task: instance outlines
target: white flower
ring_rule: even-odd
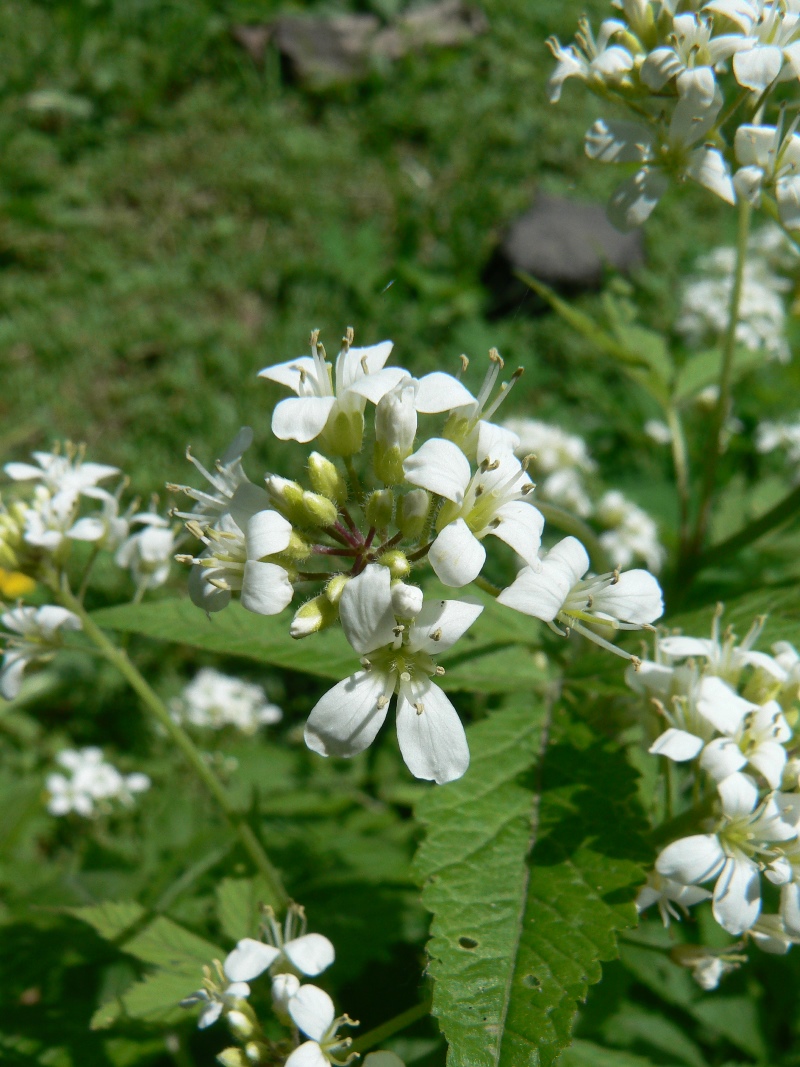
[[[654,419],[649,419],[644,425],[644,432],[654,441],[658,444],[666,445],[671,443],[672,439],[672,432],[665,422]]]
[[[664,926],[669,927],[671,918],[680,921],[681,917],[675,905],[681,909],[684,914],[688,914],[688,908],[697,903],[711,897],[711,892],[695,886],[687,886],[663,877],[655,870],[648,874],[647,882],[638,893],[635,903],[639,914],[655,903],[658,907]]]
[[[5,473],[15,481],[39,481],[54,496],[62,496],[71,502],[80,494],[95,486],[101,481],[120,473],[118,468],[102,464],[84,462],[84,449],[67,445],[63,455],[58,451],[50,453],[35,451],[32,455],[37,465],[25,463],[9,463],[4,466]]]
[[[784,135],[781,127],[742,125],[737,129],[735,137],[735,152],[737,160],[741,165],[734,176],[734,183],[738,194],[756,205],[760,203],[762,188],[773,185],[781,222],[788,230],[800,229],[800,136],[794,132],[794,126]]]
[[[550,474],[541,482],[537,484],[537,492],[539,497],[558,506],[563,507],[582,517],[588,517],[593,512],[593,503],[585,488],[581,474],[576,469],[563,469]]]
[[[596,42],[587,19],[579,20],[579,31],[576,35],[577,47],[570,45],[564,49],[556,37],[547,38],[546,43],[558,63],[548,82],[548,98],[551,103],[559,102],[564,81],[572,76],[587,82],[618,84],[626,79],[634,65],[634,58],[626,48],[610,43],[614,36],[626,29],[623,23],[615,19],[602,21]]]
[[[711,991],[717,988],[722,977],[739,967],[741,963],[746,961],[746,957],[732,953],[730,949],[713,949],[702,946],[685,944],[674,947],[670,954],[675,962],[691,970],[693,978],[704,991]]]
[[[772,2],[768,0],[711,0],[704,9],[730,19],[738,26],[742,34],[741,43],[733,60],[733,71],[738,83],[745,88],[761,93],[776,80],[789,80],[800,77],[800,15],[792,2]]]
[[[474,459],[481,429],[491,418],[508,396],[511,389],[523,373],[523,369],[519,368],[513,373],[509,382],[501,384],[493,399],[492,395],[496,382],[505,364],[498,351],[494,348],[489,351],[489,366],[482,385],[476,397],[462,406],[454,407],[445,425],[442,436],[458,445],[469,459]],[[496,442],[504,437],[507,449],[514,451],[520,442],[514,433],[495,425],[493,431]],[[469,362],[466,356],[461,356],[465,369]]]
[[[350,1047],[351,1039],[338,1036],[337,1032],[342,1025],[354,1026],[358,1025],[345,1015],[337,1018],[332,1000],[324,991],[313,985],[302,986],[289,1002],[288,1011],[297,1028],[310,1039],[302,1044],[292,1052],[286,1061],[286,1067],[327,1067],[331,1064],[339,1065],[350,1061],[338,1058]]]
[[[642,167],[615,190],[608,207],[608,214],[614,225],[623,230],[634,228],[644,223],[668,188],[670,176],[690,178],[729,203],[735,203],[735,193],[727,163],[719,150],[702,142],[714,127],[722,105],[722,96],[715,90],[713,73],[707,68],[679,73],[677,80],[679,94],[669,125],[660,142],[652,130],[638,123],[598,120],[586,134],[586,152],[589,157],[605,163],[642,163]]]
[[[171,710],[176,719],[198,727],[216,729],[231,725],[247,734],[254,734],[260,726],[278,723],[282,717],[281,709],[269,701],[262,687],[223,674],[211,668],[203,668],[184,689],[180,697],[171,701]]]
[[[271,992],[273,1007],[282,1021],[288,1021],[288,1005],[290,1000],[298,991],[301,984],[299,979],[294,973],[284,972],[275,975],[272,980]]]
[[[651,571],[658,572],[663,564],[666,553],[658,538],[658,528],[655,522],[647,513],[625,497],[621,492],[613,490],[605,493],[597,504],[596,517],[601,524],[612,528],[601,535],[600,540],[610,558],[617,567],[626,567],[638,557],[644,560]]]
[[[208,612],[222,610],[230,602],[233,591],[240,592],[242,606],[255,613],[267,615],[278,614],[291,602],[293,590],[286,568],[270,559],[287,548],[291,540],[292,526],[284,517],[269,508],[269,498],[265,491],[246,483],[238,488],[230,502],[230,511],[223,514],[216,526],[203,529],[195,522],[187,523],[187,529],[207,546],[201,557],[183,556],[178,560],[194,564],[189,581],[189,592],[193,602]]]
[[[714,36],[712,20],[695,14],[687,13],[673,17],[672,32],[668,35],[669,45],[656,48],[646,58],[640,69],[640,76],[643,83],[656,92],[661,91],[672,78],[697,68],[708,68],[710,73],[738,50],[747,46],[740,34]]]
[[[763,628],[765,617],[757,618],[741,643],[737,643],[736,635],[729,629],[720,636],[720,623],[722,611],[721,605],[714,614],[710,640],[681,635],[662,637],[659,641],[660,654],[672,661],[699,658],[705,661],[705,674],[718,676],[735,688],[739,683],[743,670],[747,667],[763,670],[780,682],[785,682],[787,674],[775,658],[762,652],[754,651],[752,647],[756,642]]]
[[[326,449],[337,455],[351,455],[360,450],[363,431],[365,398],[353,388],[368,376],[382,370],[393,348],[392,342],[387,341],[365,348],[351,348],[352,332],[348,333],[336,362],[334,388],[333,369],[326,361],[324,349],[318,344],[318,330],[311,337],[312,357],[302,357],[263,369],[258,375],[291,389],[297,396],[279,402],[273,411],[272,432],[280,439],[307,443],[324,433]],[[394,373],[382,377],[386,392],[408,374],[402,368],[393,368]]]
[[[402,756],[414,776],[442,783],[461,777],[469,765],[469,752],[463,727],[453,705],[431,676],[441,673],[431,657],[450,648],[483,611],[481,606],[464,602],[437,600],[424,605],[414,619],[397,619],[393,606],[390,573],[385,567],[372,564],[346,585],[339,603],[341,623],[350,644],[362,657],[362,669],[336,685],[317,702],[308,719],[304,736],[309,747],[322,755],[352,756],[370,746],[385,718],[391,697],[398,692],[397,731]]]
[[[115,561],[119,567],[129,569],[138,591],[142,591],[157,588],[167,581],[175,549],[175,534],[167,520],[155,514],[149,513],[140,513],[131,521],[143,527],[123,542],[116,552]]]
[[[215,524],[230,507],[230,503],[236,490],[244,483],[249,483],[241,462],[244,452],[249,448],[253,438],[253,430],[249,427],[242,427],[239,432],[220,458],[216,461],[214,473],[209,472],[192,454],[187,448],[186,457],[209,483],[212,491],[199,490],[185,485],[167,485],[168,490],[183,492],[196,502],[191,512],[172,511],[174,516],[188,520],[194,520],[202,524]]]
[[[282,929],[269,909],[266,914],[265,931],[268,943],[249,938],[242,939],[227,957],[223,966],[224,973],[229,980],[237,982],[250,981],[269,969],[273,977],[280,974],[290,974],[317,977],[335,961],[335,950],[329,939],[319,933],[306,933],[306,922],[303,908],[291,904]]]
[[[480,542],[488,535],[496,536],[508,544],[528,563],[537,562],[544,520],[540,512],[526,500],[534,487],[522,465],[508,448],[504,430],[482,421],[478,435],[477,456],[478,468],[473,476],[468,460],[457,445],[442,438],[430,438],[404,464],[406,479],[411,483],[444,497],[446,502],[440,511],[436,523],[437,535],[430,549],[428,558],[436,574],[445,585],[460,587],[473,581],[481,571],[487,553]]]
[[[32,503],[25,513],[24,530],[23,536],[26,543],[49,552],[57,552],[68,536],[73,524],[76,507],[76,497],[65,493],[54,494],[45,486],[37,486]]]
[[[516,451],[520,458],[531,453],[533,465],[537,471],[546,474],[569,468],[575,468],[588,473],[594,471],[596,466],[590,455],[585,441],[580,436],[566,432],[561,427],[538,420],[526,418],[512,418],[504,421],[503,426],[517,436],[519,441]]]
[[[237,1012],[242,1007],[241,1002],[250,995],[250,986],[244,982],[227,982],[220,966],[219,961],[215,961],[216,976],[212,975],[211,967],[204,967],[204,987],[185,998],[179,1003],[181,1007],[187,1008],[199,1003],[204,1006],[198,1020],[198,1029],[205,1029],[217,1021],[223,1013]]]
[[[0,693],[6,700],[13,700],[19,692],[24,671],[32,664],[48,662],[63,643],[63,631],[82,630],[82,623],[77,615],[59,606],[48,605],[37,608],[23,605],[0,615],[0,621],[11,634],[4,634],[6,644],[0,669]]]
[[[48,810],[51,814],[60,816],[73,811],[85,817],[93,815],[99,802],[118,800],[124,805],[130,807],[134,802],[134,794],[146,791],[151,785],[149,777],[141,773],[123,775],[112,765],[104,760],[101,749],[92,746],[77,750],[62,750],[56,757],[58,763],[71,774],[70,778],[60,773],[48,776],[46,784],[49,795]]]
[[[754,925],[747,932],[748,937],[764,952],[775,955],[783,955],[787,953],[793,944],[798,943],[798,938],[792,935],[787,931],[782,918],[780,914],[762,914]]]
[[[797,826],[786,818],[784,794],[771,794],[757,807],[758,791],[753,785],[748,797],[739,789],[728,791],[723,781],[719,786],[723,815],[716,832],[690,836],[672,843],[661,852],[656,863],[656,870],[665,877],[685,885],[698,885],[716,878],[713,894],[713,911],[716,921],[731,934],[740,935],[755,924],[761,908],[760,866],[777,858],[779,854],[774,845],[796,839]]]
[[[609,644],[583,624],[600,624],[616,629],[638,629],[651,624],[663,614],[663,603],[659,583],[648,571],[640,570],[609,574],[581,580],[589,568],[589,558],[583,545],[575,537],[567,537],[551,549],[537,567],[529,566],[520,571],[513,583],[498,596],[498,602],[548,623],[554,631],[560,633],[554,622],[560,622],[568,631],[574,629],[590,639],[627,658],[627,654]]]
[[[785,449],[788,462],[798,468],[794,473],[794,481],[800,480],[800,418],[793,422],[775,422],[765,421],[758,425],[756,445],[759,452],[767,453],[780,448]]]
[[[115,552],[130,535],[130,524],[136,509],[133,504],[123,516],[119,512],[119,495],[110,493],[100,488],[90,489],[84,491],[85,496],[100,501],[101,511],[93,515],[80,518],[67,531],[66,536],[73,540],[92,542],[100,549]]]

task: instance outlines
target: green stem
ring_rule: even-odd
[[[800,485],[781,501],[759,518],[753,521],[737,533],[724,541],[710,547],[707,551],[697,558],[693,565],[696,570],[715,564],[731,556],[785,522],[800,515]]]
[[[352,1043],[352,1052],[360,1053],[371,1048],[404,1029],[430,1013],[431,1007],[431,1000],[427,999],[361,1036]]]
[[[712,439],[707,462],[696,527],[691,546],[691,555],[699,554],[707,531],[716,483],[718,465],[723,449],[725,424],[729,413],[734,357],[736,345],[736,329],[738,324],[747,255],[747,247],[751,215],[751,206],[743,197],[739,202],[739,218],[735,268],[729,308],[728,322],[723,342],[719,381],[719,394],[712,425]]]
[[[665,415],[671,436],[671,443],[674,469],[679,500],[679,541],[681,548],[681,557],[685,554],[688,545],[689,535],[690,469],[685,435],[679,413],[671,403],[665,410]]]
[[[547,522],[551,523],[556,527],[566,533],[577,537],[584,545],[588,552],[595,570],[599,573],[606,573],[613,570],[605,550],[598,537],[587,523],[570,512],[551,504],[536,500],[536,506]]]
[[[182,753],[196,774],[203,783],[234,830],[266,884],[271,904],[279,911],[288,904],[289,898],[279,875],[250,826],[227,795],[224,788],[184,730],[172,718],[166,706],[132,662],[125,651],[116,646],[96,624],[65,582],[60,589],[60,598],[63,605],[80,617],[86,635],[121,674]]]
[[[501,589],[491,583],[480,575],[473,580],[473,584],[477,585],[481,589],[496,598],[500,594]]]

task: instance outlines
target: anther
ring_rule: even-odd
[[[422,714],[424,710],[424,706],[422,702],[418,702],[415,704],[416,712],[418,716]]]
[[[384,695],[381,695],[377,701],[377,709],[381,710],[389,704],[389,698]]]
[[[345,334],[342,341],[343,346],[347,349],[352,345],[354,338],[354,330],[352,326],[348,326],[345,331]]]
[[[446,672],[444,666],[437,665],[435,669],[435,676],[443,676]]]
[[[405,632],[406,627],[402,624],[397,624],[393,629],[393,633],[398,636]]]
[[[442,628],[438,628],[430,634],[432,640],[437,642],[441,640],[442,634]]]
[[[499,368],[502,370],[504,366],[504,361],[496,348],[490,349],[488,358],[493,362],[499,364]]]

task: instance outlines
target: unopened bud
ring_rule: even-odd
[[[331,413],[321,436],[326,451],[338,456],[347,457],[360,452],[362,445],[364,426],[364,418],[361,410],[343,410],[336,405]]]
[[[442,432],[442,437],[453,442],[464,450],[473,428],[473,425],[469,418],[456,412],[452,412],[447,419]]]
[[[395,616],[406,619],[416,617],[422,609],[423,603],[423,594],[421,589],[398,581],[391,587],[392,608]]]
[[[336,575],[331,578],[326,587],[324,594],[331,604],[338,605],[340,599],[345,587],[348,583],[350,579],[344,575]]]
[[[290,634],[292,638],[299,639],[317,632],[333,624],[338,619],[338,606],[333,603],[323,594],[308,601],[297,610],[290,626]]]
[[[404,480],[403,461],[412,453],[417,427],[417,415],[415,407],[415,386],[407,379],[385,395],[377,404],[375,419],[375,434],[374,467],[377,477],[387,485],[401,484]]]
[[[411,570],[411,566],[405,554],[399,550],[391,550],[384,553],[377,561],[379,564],[388,568],[392,577],[396,579],[401,579],[407,576]]]
[[[248,1059],[244,1050],[236,1047],[229,1047],[218,1054],[216,1058],[218,1063],[225,1067],[250,1067],[253,1061]]]
[[[394,509],[394,498],[391,490],[386,489],[373,492],[366,503],[365,514],[369,525],[377,529],[385,529],[391,521]]]
[[[312,546],[310,542],[293,530],[290,536],[289,545],[278,554],[283,560],[302,561],[308,558],[312,550]]]
[[[337,521],[338,513],[336,507],[331,500],[321,494],[304,491],[298,483],[270,474],[265,480],[268,492],[278,508],[292,523],[302,526],[317,526],[326,527],[332,525]]]
[[[227,1022],[234,1037],[240,1040],[245,1041],[252,1037],[256,1031],[256,1024],[249,1011],[234,1009],[227,1012]]]
[[[284,973],[274,976],[272,983],[272,999],[274,1009],[283,1022],[288,1018],[288,1007],[289,1001],[297,992],[300,987],[300,981],[294,974]]]
[[[397,515],[397,524],[404,537],[410,540],[418,540],[424,529],[430,505],[429,495],[425,489],[415,489],[404,495],[398,502]]]
[[[343,505],[347,501],[348,490],[346,481],[333,462],[317,452],[313,452],[309,457],[308,462],[309,479],[314,490],[339,506]]]

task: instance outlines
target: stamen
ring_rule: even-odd
[[[457,371],[456,376],[457,380],[460,380],[462,376],[466,371],[468,367],[470,362],[468,358],[465,354],[461,354],[460,359],[460,369]]]
[[[422,715],[424,711],[424,706],[422,702],[417,702],[415,705],[417,716]]]
[[[389,698],[384,695],[380,695],[377,701],[377,709],[381,710],[389,704]]]
[[[446,672],[444,666],[437,665],[434,672],[436,676],[443,676]]]
[[[438,628],[430,635],[432,640],[437,642],[441,640],[442,634],[442,628]]]
[[[483,419],[490,419],[507,397],[510,391],[524,372],[524,368],[520,367],[513,374],[509,382],[501,385],[498,395],[495,400],[483,413]]]

